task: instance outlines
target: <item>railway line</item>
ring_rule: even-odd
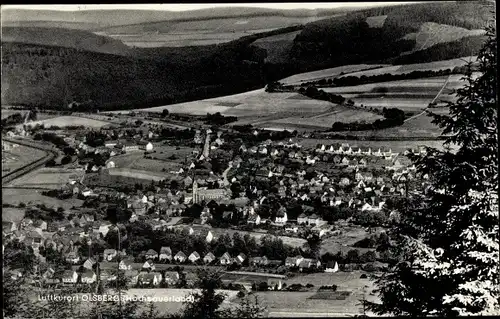
[[[50,145],[46,144],[36,143],[32,141],[24,139],[14,139],[2,137],[2,140],[12,143],[21,145],[41,150],[46,152],[46,156],[42,158],[23,166],[12,171],[6,174],[2,178],[2,188],[17,178],[21,177],[34,170],[41,167],[51,160],[56,158],[59,155],[55,148]]]

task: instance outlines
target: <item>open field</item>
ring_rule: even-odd
[[[176,147],[165,145],[154,146],[154,153],[150,153],[149,156],[152,156],[156,159],[148,159],[144,158],[143,152],[133,152],[113,157],[109,160],[114,162],[117,168],[127,168],[141,170],[145,170],[153,172],[158,172],[160,173],[164,171],[177,170],[182,167],[182,163],[186,157],[190,156],[193,150],[193,148],[183,147],[177,150]],[[175,159],[170,158],[175,155]]]
[[[354,65],[348,65],[315,71],[292,75],[279,81],[280,82],[287,85],[294,84],[299,84],[302,82],[317,80],[325,78],[330,78],[338,76],[342,73],[344,74],[348,74],[361,71],[362,70],[375,69],[383,67],[390,67],[387,65],[379,64],[375,65],[371,64],[358,64]]]
[[[109,124],[108,122],[75,116],[59,116],[61,117],[56,117],[49,119],[30,122],[29,125],[32,126],[39,124],[42,125],[42,123],[45,127],[56,126],[62,127],[69,126],[82,126],[99,128]]]
[[[248,116],[252,116],[252,118],[288,113],[312,114],[327,111],[333,104],[328,102],[311,99],[299,99],[295,98],[299,93],[266,93],[263,88],[253,91],[227,96],[203,100],[138,110],[139,111],[160,112],[164,109],[168,109],[172,113],[184,113],[196,115],[206,115],[206,113],[212,113],[219,112],[224,115],[241,117]],[[226,105],[236,105],[232,107]]]
[[[9,142],[2,141],[10,149],[6,150],[2,150],[2,176],[7,173],[33,162],[46,156],[46,152],[41,150],[17,144],[13,144]]]
[[[62,168],[51,168],[45,167],[29,173],[19,178],[14,180],[9,186],[16,187],[33,187],[37,188],[58,189],[67,184],[70,180],[77,179],[79,180],[84,175],[84,171],[78,171]]]
[[[350,73],[344,76],[355,76],[359,77],[363,75],[368,76],[386,74],[384,73],[397,74],[409,73],[413,71],[424,71],[431,70],[435,71],[439,70],[452,69],[457,66],[461,66],[466,65],[467,61],[475,61],[477,56],[469,56],[460,58],[424,63],[401,65],[390,66],[369,70]]]
[[[437,44],[442,43],[455,41],[464,37],[481,35],[485,34],[485,30],[470,30],[463,28],[444,24],[440,24],[432,22],[427,22],[422,24],[418,32],[408,34],[402,39],[415,40],[416,42],[415,50],[423,50]]]
[[[216,44],[232,41],[238,38],[252,34],[269,31],[280,28],[312,22],[327,17],[295,17],[273,16],[256,16],[252,17],[239,17],[203,19],[198,19],[191,21],[163,21],[144,24],[126,25],[108,28],[103,32],[98,33],[117,39],[130,46],[143,47],[155,47],[166,46],[173,47]]]
[[[340,122],[349,123],[357,121],[361,121],[372,122],[378,119],[382,119],[383,116],[370,112],[361,110],[355,110],[336,106],[332,109],[337,110],[325,114],[314,116],[290,117],[267,122],[259,124],[259,127],[264,127],[280,125],[284,125],[289,130],[299,129],[309,127],[312,129],[321,129],[330,128],[334,122]]]
[[[382,15],[378,16],[374,16],[368,17],[366,18],[366,22],[369,26],[371,28],[379,28],[383,27],[385,21],[387,17],[387,15]]]
[[[362,227],[343,227],[338,235],[328,235],[328,237],[324,238],[321,249],[321,254],[328,252],[335,254],[339,252],[346,254],[350,250],[355,249],[359,251],[361,254],[374,249],[356,248],[352,247],[355,243],[371,235]]]
[[[80,206],[84,201],[77,199],[73,198],[64,200],[60,200],[56,198],[48,197],[41,194],[42,190],[27,189],[29,188],[22,189],[2,188],[2,202],[14,205],[16,205],[22,202],[26,204],[44,204],[48,207],[56,207],[54,208],[62,207],[65,209],[69,209],[74,206]]]
[[[377,301],[377,298],[369,293],[373,288],[373,283],[368,279],[359,279],[362,272],[358,271],[350,273],[339,272],[335,273],[318,273],[307,275],[303,275],[292,278],[286,280],[287,284],[298,283],[305,285],[309,283],[313,284],[316,288],[308,292],[258,292],[256,293],[267,307],[270,316],[292,316],[292,315],[309,317],[316,316],[350,316],[361,313],[361,308],[359,300],[362,299],[363,291],[366,285],[366,291],[365,296],[368,301]],[[308,299],[316,294],[317,286],[337,284],[339,291],[348,291],[352,293],[344,300],[332,300]]]
[[[13,222],[18,223],[24,218],[25,213],[25,209],[21,208],[6,207],[2,207],[2,221],[9,221]]]
[[[146,180],[160,181],[169,178],[169,174],[158,172],[153,172],[145,170],[141,170],[128,168],[113,168],[108,170],[109,174],[117,176],[122,176],[130,178]]]

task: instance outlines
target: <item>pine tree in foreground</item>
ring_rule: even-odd
[[[500,315],[499,240],[498,183],[498,164],[496,32],[494,27],[487,27],[488,38],[478,57],[480,76],[476,78],[470,70],[464,76],[465,86],[456,92],[458,100],[450,105],[449,116],[432,114],[433,122],[443,128],[443,134],[448,136],[445,144],[455,145],[456,151],[428,149],[425,155],[412,158],[420,175],[428,174],[430,178],[425,192],[413,192],[406,206],[401,209],[403,217],[400,224],[393,228],[393,236],[397,237],[398,246],[396,252],[399,258],[389,272],[376,276],[377,290],[383,304],[371,303],[368,308],[378,314],[391,314],[407,316],[439,315],[444,316],[467,315]]]

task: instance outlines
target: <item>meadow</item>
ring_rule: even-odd
[[[378,298],[369,293],[373,288],[373,282],[369,279],[360,279],[361,271],[356,271],[351,273],[340,272],[334,273],[317,273],[297,276],[286,280],[288,286],[294,283],[299,283],[303,285],[312,284],[316,287],[310,291],[306,292],[277,292],[273,291],[256,293],[262,300],[263,303],[268,307],[269,315],[274,317],[283,316],[287,317],[292,316],[307,317],[320,316],[324,317],[329,316],[335,317],[342,316],[350,316],[362,313],[360,302],[364,294],[366,299],[372,301],[377,301]],[[347,291],[351,293],[345,300],[309,299],[317,294],[316,290],[319,286],[336,284],[339,291]]]
[[[56,198],[45,196],[41,194],[42,190],[37,190],[25,188],[15,188],[17,189],[9,188],[2,188],[2,203],[6,203],[14,205],[18,205],[20,203],[24,203],[28,205],[34,204],[44,204],[48,207],[59,208],[57,207],[62,207],[67,210],[74,206],[78,207],[82,205],[83,201],[75,198],[60,200]]]
[[[127,168],[112,168],[108,170],[109,175],[117,176],[121,176],[129,178],[145,180],[159,181],[170,178],[170,174],[163,173],[159,172],[154,172],[147,170],[142,170]]]
[[[75,179],[79,180],[83,176],[84,172],[61,168],[51,168],[45,167],[29,173],[14,180],[10,185],[16,187],[33,187],[51,189],[59,189],[66,184],[71,180]]]
[[[318,80],[325,78],[332,78],[338,76],[342,74],[349,74],[359,72],[362,70],[369,70],[381,68],[387,68],[389,65],[377,64],[376,65],[370,64],[356,64],[354,65],[345,65],[343,66],[325,69],[309,72],[297,74],[291,76],[280,80],[279,82],[286,85],[297,84],[304,82]]]
[[[2,175],[3,175],[37,160],[46,156],[47,155],[45,151],[29,147],[22,145],[14,144],[17,146],[13,148],[13,144],[8,142],[4,142],[11,147],[7,150],[2,150]]]
[[[311,116],[293,117],[289,117],[263,123],[259,123],[259,127],[277,126],[282,125],[289,130],[299,129],[308,127],[312,129],[326,129],[331,128],[334,122],[338,122],[349,123],[357,121],[361,121],[372,122],[378,119],[382,119],[383,116],[370,112],[362,110],[357,110],[345,108],[338,106],[333,106],[334,111],[323,114]]]
[[[191,102],[170,105],[152,108],[138,110],[138,111],[157,112],[161,112],[165,109],[172,113],[180,113],[196,115],[204,115],[219,112],[224,115],[242,117],[248,116],[255,118],[278,115],[284,117],[288,114],[313,114],[327,111],[333,104],[329,102],[316,100],[307,98],[297,98],[298,93],[268,93],[263,89],[259,89],[243,93],[221,97]]]
[[[75,116],[61,116],[48,119],[30,122],[28,126],[34,126],[38,124],[43,125],[48,128],[52,126],[64,127],[69,126],[84,126],[88,127],[99,128],[111,124],[104,121],[87,118]]]
[[[406,34],[402,39],[415,40],[416,42],[415,50],[423,50],[437,44],[442,43],[455,41],[464,37],[473,36],[484,35],[486,31],[479,29],[471,30],[459,27],[431,22],[427,22],[422,24],[418,32]]]
[[[112,38],[117,39],[130,46],[141,47],[174,47],[217,44],[232,41],[241,37],[291,26],[303,24],[326,18],[324,17],[296,17],[274,16],[254,16],[252,17],[232,17],[205,19],[198,19],[191,21],[163,21],[144,24],[125,25],[108,28],[99,34],[108,36]]]
[[[364,75],[366,76],[379,75],[389,73],[394,75],[399,74],[409,73],[415,71],[426,71],[430,70],[435,71],[449,69],[453,69],[454,67],[467,65],[467,61],[475,61],[477,56],[469,56],[460,58],[438,61],[423,63],[410,64],[389,66],[369,70],[361,71],[350,73],[339,77],[350,76],[355,76],[359,77]]]

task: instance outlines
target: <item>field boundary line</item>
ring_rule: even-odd
[[[450,78],[451,80],[451,75],[449,75],[445,82],[438,93],[437,94],[431,102],[430,104],[434,103],[435,101],[441,94],[446,87],[449,82]],[[428,108],[427,106],[426,108],[424,108],[422,112],[409,118],[403,121],[405,122],[405,123],[424,114]]]

